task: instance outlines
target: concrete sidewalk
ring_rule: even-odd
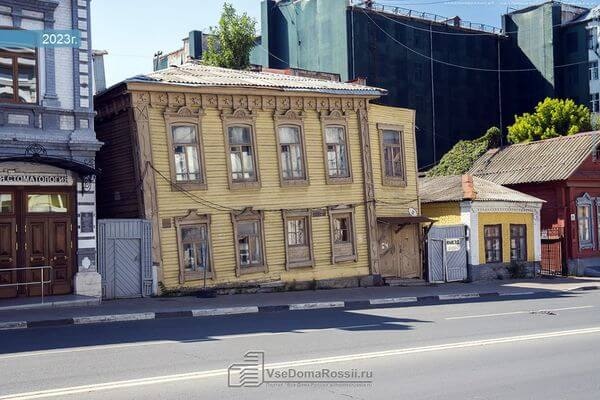
[[[195,317],[219,315],[328,308],[380,307],[394,305],[408,306],[429,303],[504,296],[529,296],[534,294],[561,295],[571,291],[600,289],[600,278],[567,278],[545,279],[541,278],[534,280],[511,280],[471,283],[458,283],[413,287],[378,287],[254,294],[226,295],[208,299],[192,297],[152,298],[105,301],[97,305],[78,306],[65,308],[46,307],[37,309],[1,310],[3,300],[0,300],[0,330],[45,326],[116,322],[162,318]]]

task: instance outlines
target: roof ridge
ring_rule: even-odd
[[[523,146],[537,144],[545,143],[553,141],[568,140],[584,136],[589,136],[600,135],[600,129],[595,131],[590,131],[582,132],[571,135],[563,135],[551,138],[526,142],[516,143],[496,148],[494,149],[502,149],[507,147],[518,146]],[[489,150],[494,150],[493,148]]]

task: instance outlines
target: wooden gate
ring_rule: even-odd
[[[98,258],[99,271],[102,277],[102,291],[104,299],[143,297],[153,295],[153,280],[151,246],[152,242],[151,233],[151,222],[144,220],[99,220],[98,225]]]
[[[564,275],[563,250],[564,237],[563,235],[562,228],[553,228],[542,231],[541,252],[541,264],[540,272],[544,275]]]

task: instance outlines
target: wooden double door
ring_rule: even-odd
[[[419,242],[418,225],[412,224],[401,226],[390,224],[378,223],[379,245],[379,256],[381,275],[385,277],[393,277],[403,279],[422,279],[422,266]]]
[[[60,190],[54,189],[50,191],[33,187],[7,190],[0,187],[0,298],[24,296],[39,296],[43,293],[41,281],[47,282],[43,286],[44,295],[68,294],[72,292],[73,264],[73,246],[74,194],[71,188]],[[18,286],[8,286],[16,283],[22,284]]]

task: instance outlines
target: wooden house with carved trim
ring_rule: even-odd
[[[225,287],[272,282],[328,282],[368,283],[370,276],[421,279],[423,274],[420,244],[420,206],[418,202],[413,110],[374,105],[369,102],[386,94],[384,89],[280,74],[230,70],[190,63],[122,81],[96,97],[97,136],[105,145],[97,160],[103,172],[98,181],[98,203],[100,218],[141,218],[153,221],[153,258],[159,280],[167,288],[200,287],[206,277],[208,286]]]

